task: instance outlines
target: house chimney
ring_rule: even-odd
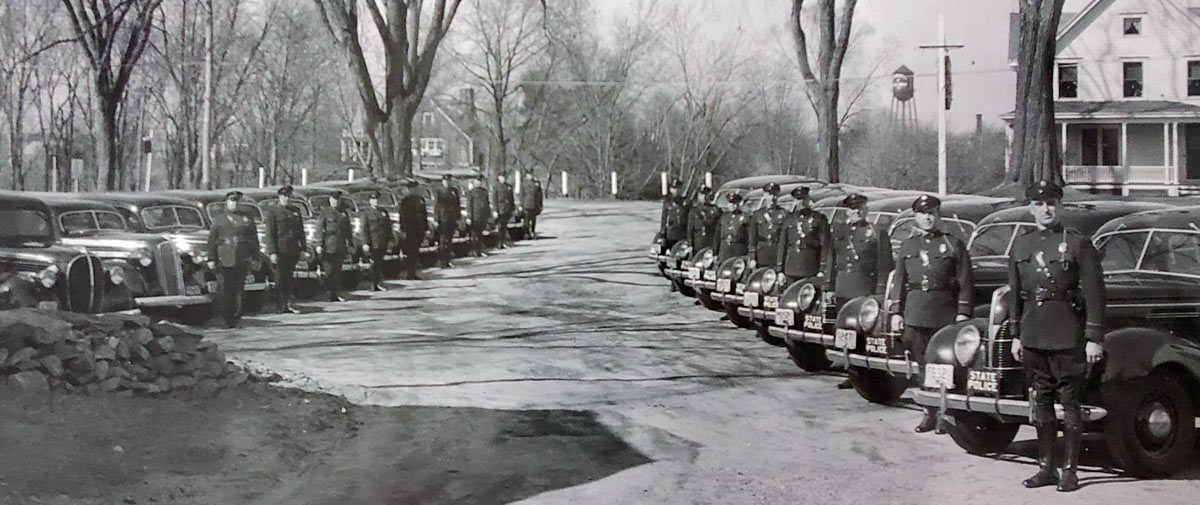
[[[476,121],[475,96],[474,88],[466,87],[460,90],[460,100],[464,117],[470,125],[474,125]]]
[[[977,136],[981,134],[983,129],[982,114],[975,114],[975,135]]]

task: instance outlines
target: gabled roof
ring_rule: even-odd
[[[1020,38],[1020,16],[1018,12],[1011,12],[1009,16],[1008,61],[1010,65],[1016,65],[1018,57]],[[1085,13],[1090,9],[1086,9],[1078,13],[1066,12],[1061,13],[1058,32],[1060,40],[1065,30]]]

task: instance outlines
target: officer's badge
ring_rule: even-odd
[[[944,243],[939,246],[939,252],[945,254],[948,250],[948,245]]]
[[[868,237],[870,237],[874,235],[873,229],[869,227],[867,227],[865,231],[865,235]]]
[[[1046,267],[1047,263],[1046,264],[1045,258],[1044,251],[1038,251],[1035,255],[1035,259],[1040,267]]]
[[[922,250],[919,254],[921,260],[922,266],[928,267],[930,264],[930,257],[928,251]]]

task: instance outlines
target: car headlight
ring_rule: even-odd
[[[763,292],[769,292],[773,290],[778,279],[778,274],[772,269],[768,269],[762,273],[761,287]]]
[[[152,258],[148,252],[142,251],[138,251],[134,257],[139,265],[144,268],[149,267],[152,263]]]
[[[42,286],[48,289],[53,287],[56,283],[59,272],[57,265],[50,265],[38,273],[38,279]]]
[[[109,277],[113,284],[119,285],[124,283],[125,279],[125,273],[123,268],[119,266],[113,266],[109,271]]]
[[[954,343],[954,355],[959,364],[966,367],[971,361],[980,347],[981,343],[981,335],[978,329],[972,324],[968,324],[959,330]]]
[[[691,247],[688,243],[683,243],[677,250],[677,258],[681,259],[685,259],[691,255]]]
[[[806,311],[811,308],[816,296],[816,288],[810,283],[805,283],[800,289],[797,299],[798,309],[802,311]]]
[[[878,301],[873,298],[870,298],[863,302],[860,308],[858,318],[859,329],[864,332],[869,332],[874,329],[877,323],[880,309]]]
[[[740,258],[734,263],[732,271],[733,271],[733,279],[740,279],[744,273],[747,266],[746,261]]]
[[[191,260],[194,264],[199,265],[205,263],[205,258],[202,252],[197,251],[195,254],[191,255]]]
[[[701,259],[700,263],[700,267],[706,269],[710,269],[714,263],[715,257],[713,251],[709,248],[704,254]]]

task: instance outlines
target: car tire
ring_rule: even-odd
[[[696,297],[696,291],[692,287],[685,284],[682,280],[678,279],[672,279],[672,281],[675,285],[676,288],[679,293],[686,297],[692,298]]]
[[[754,329],[754,324],[751,319],[740,315],[737,310],[739,305],[729,303],[725,303],[724,307],[726,314],[731,322],[736,326],[743,329]]]
[[[721,303],[716,301],[711,298],[711,292],[702,289],[696,291],[696,296],[703,306],[708,309],[714,311],[723,311],[723,307]]]
[[[850,367],[849,372],[849,378],[854,389],[865,399],[870,402],[880,404],[892,404],[898,401],[903,393],[909,386],[909,381],[903,378],[897,377],[885,371],[856,367]]]
[[[1021,427],[1019,423],[1002,422],[994,417],[985,414],[974,412],[962,412],[956,411],[950,413],[954,425],[947,427],[947,432],[956,444],[970,454],[977,455],[983,455],[1001,453],[1011,444]]]
[[[785,344],[787,348],[790,359],[800,368],[808,372],[818,372],[827,370],[832,365],[826,354],[825,348],[820,345],[804,342],[798,342],[785,340]]]
[[[784,339],[771,335],[769,331],[770,326],[768,324],[761,322],[755,322],[755,329],[760,339],[766,343],[775,346],[782,347],[786,345]]]
[[[1138,379],[1105,384],[1105,397],[1109,412],[1104,421],[1105,440],[1116,463],[1128,473],[1137,477],[1164,477],[1172,474],[1184,465],[1194,454],[1196,437],[1195,422],[1196,411],[1187,391],[1176,378],[1169,374],[1160,372]]]
[[[186,325],[193,326],[202,326],[208,322],[214,314],[214,304],[204,304],[178,308],[180,309],[174,311],[172,319]]]

